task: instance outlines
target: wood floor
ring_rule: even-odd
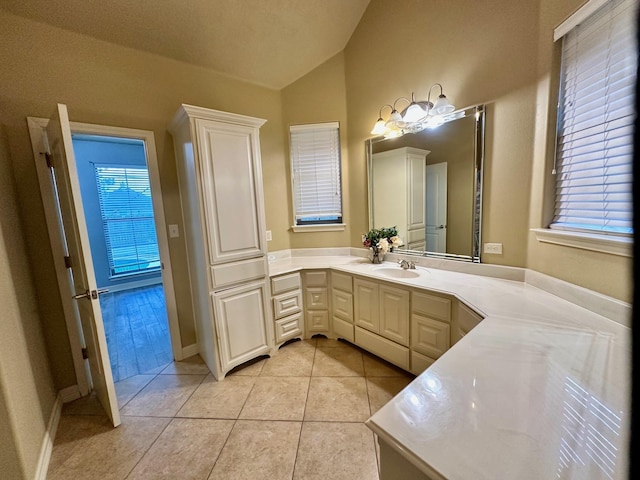
[[[163,287],[160,284],[101,295],[100,299],[112,371],[115,382],[137,375],[145,373],[167,364],[173,360]]]

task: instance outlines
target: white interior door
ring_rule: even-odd
[[[75,310],[80,319],[92,378],[92,387],[105,411],[115,427],[120,424],[120,419],[112,373],[109,360],[106,339],[100,306],[98,289],[93,268],[88,234],[84,214],[67,110],[65,105],[58,104],[56,111],[50,120],[46,130],[47,134],[47,149],[53,165],[53,172],[68,255],[70,258],[69,281],[75,294]]]
[[[426,244],[426,251],[431,252],[446,253],[447,211],[447,163],[443,162],[426,166],[426,226],[425,230]]]

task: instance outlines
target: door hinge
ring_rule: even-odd
[[[86,347],[81,348],[82,358],[85,360],[89,358],[88,356],[88,352]]]
[[[44,152],[47,167],[51,169],[54,168],[53,159],[51,153],[47,152]]]
[[[72,268],[72,264],[71,257],[69,256],[65,256],[64,259],[65,268],[68,269]]]

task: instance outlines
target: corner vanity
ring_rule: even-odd
[[[630,410],[630,351],[629,306],[532,271],[424,258],[415,270],[402,270],[395,262],[397,255],[388,255],[389,262],[373,266],[356,248],[350,254],[319,256],[287,256],[270,262],[272,282],[298,271],[301,275],[305,329],[299,337],[322,333],[330,337],[344,339],[416,375],[415,380],[366,422],[380,444],[380,480],[428,479],[563,478],[624,478],[627,468]],[[574,298],[575,304],[560,297]]]

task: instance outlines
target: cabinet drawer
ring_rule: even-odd
[[[352,323],[347,322],[335,316],[333,318],[333,330],[335,337],[342,338],[350,342],[354,342],[354,327]]]
[[[412,297],[412,312],[420,314],[446,322],[451,321],[451,300],[447,298],[421,293],[413,292]]]
[[[326,287],[313,287],[305,289],[305,309],[328,309],[328,292]]]
[[[300,290],[290,292],[279,295],[273,297],[274,317],[278,319],[300,312],[302,309],[302,295]]]
[[[261,279],[266,276],[267,270],[264,257],[259,257],[252,259],[222,264],[212,266],[211,270],[213,289],[216,290],[236,284],[247,282],[247,281]]]
[[[368,331],[356,326],[355,329],[355,343],[370,352],[406,370],[410,368],[410,362],[409,349]]]
[[[328,311],[324,310],[307,310],[306,312],[307,332],[329,332],[329,316]]]
[[[316,287],[327,286],[328,284],[327,280],[328,280],[326,271],[314,271],[310,272],[305,272],[305,285],[308,287]]]
[[[275,328],[276,342],[278,343],[283,342],[301,334],[302,332],[302,316],[299,312],[299,314],[289,316],[285,318],[275,321]]]
[[[340,273],[332,272],[331,275],[331,287],[346,292],[353,293],[352,277],[349,275]]]
[[[301,288],[301,282],[300,275],[297,271],[296,273],[284,275],[272,278],[271,281],[271,291],[272,295],[276,295],[282,293],[293,290],[297,290]]]
[[[413,314],[411,318],[411,348],[416,351],[433,359],[437,359],[448,350],[450,343],[450,324],[417,314]]]
[[[426,356],[420,354],[416,352],[412,351],[411,354],[411,369],[410,371],[416,375],[420,374],[430,366],[434,363],[434,360]]]
[[[353,323],[353,294],[344,292],[338,290],[332,289],[332,305],[333,315],[338,317],[347,322]]]

